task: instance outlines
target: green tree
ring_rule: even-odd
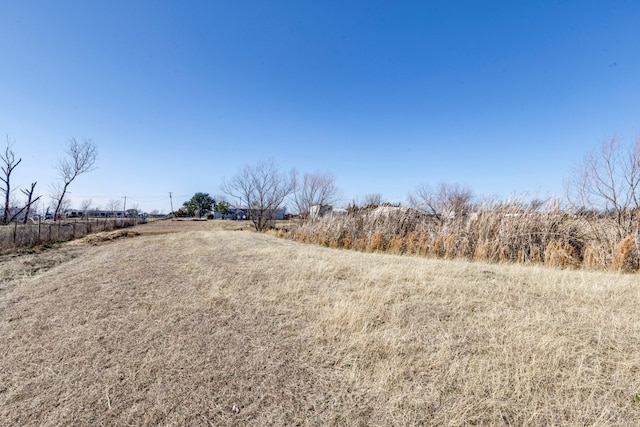
[[[192,198],[183,204],[183,210],[187,212],[188,215],[193,215],[199,217],[211,211],[215,204],[215,200],[207,193],[197,192]]]
[[[229,213],[230,205],[227,201],[221,201],[216,204],[215,205],[214,211],[220,213],[221,215],[225,215]]]

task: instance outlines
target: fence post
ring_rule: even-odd
[[[15,245],[17,237],[17,222],[18,221],[14,222],[14,228],[13,237],[13,241],[14,245]]]

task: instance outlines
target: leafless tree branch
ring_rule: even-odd
[[[94,169],[95,164],[97,157],[97,148],[93,141],[89,139],[85,139],[82,143],[78,142],[75,138],[71,138],[66,152],[67,156],[59,161],[57,167],[59,174],[60,182],[58,186],[54,187],[52,196],[56,206],[53,218],[57,218],[60,213],[69,185],[80,175],[89,172]]]
[[[247,166],[228,181],[223,182],[223,192],[232,198],[237,200],[239,207],[247,209],[249,217],[257,231],[262,231],[272,226],[276,210],[282,207],[284,201],[290,194],[293,188],[292,177],[280,171],[273,160],[259,163],[255,166]]]
[[[294,171],[293,178],[293,201],[299,213],[304,215],[308,215],[312,206],[321,205],[331,205],[337,201],[337,188],[335,185],[335,179],[332,174],[317,172],[304,174],[301,181]]]
[[[588,153],[581,164],[575,169],[571,179],[568,184],[567,194],[570,206],[577,212],[588,213],[585,218],[599,217],[600,220],[609,218],[615,223],[618,240],[630,234],[638,232],[640,189],[640,135],[638,135],[632,145],[628,147],[621,145],[615,137],[603,143],[598,150]]]
[[[7,135],[7,145],[4,151],[0,156],[2,176],[0,176],[0,181],[2,181],[3,185],[0,189],[4,194],[5,198],[4,207],[1,223],[6,224],[10,222],[10,211],[11,175],[14,169],[19,165],[22,160],[21,158],[16,161],[15,154],[11,148],[12,144]]]

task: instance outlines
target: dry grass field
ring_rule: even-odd
[[[127,236],[108,235],[61,245],[37,254],[0,257],[0,426],[107,425],[286,426],[533,425],[640,425],[640,279],[635,275],[440,260],[324,248],[248,231],[249,225],[222,221],[162,221],[130,229]]]

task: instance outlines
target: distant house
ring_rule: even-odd
[[[330,214],[333,216],[347,216],[348,214],[348,210],[343,208],[333,208]]]
[[[284,220],[285,218],[286,210],[285,208],[281,208],[275,210],[272,216],[273,219],[278,220]]]
[[[223,219],[240,220],[244,220],[248,219],[247,212],[246,214],[246,209],[235,208],[229,207],[226,214],[222,214],[218,212],[213,213],[215,219]]]
[[[69,209],[64,212],[64,216],[67,218],[80,218],[84,217],[95,218],[122,218],[123,216],[123,211],[98,210],[94,209],[86,211],[79,210],[73,209]],[[133,210],[128,210],[124,216],[128,217],[131,216],[138,216],[137,211]]]
[[[371,211],[371,214],[375,217],[387,216],[386,217],[406,214],[411,209],[404,206],[378,206]]]
[[[309,208],[309,218],[317,218],[329,214],[333,211],[333,206],[329,205],[314,205]]]
[[[228,209],[228,213],[224,215],[214,211],[214,218],[217,219],[247,220],[251,219],[251,209],[244,207],[234,207]],[[272,218],[276,220],[283,220],[285,217],[285,208],[278,208],[273,213]]]
[[[19,208],[15,207],[10,207],[8,210],[8,217],[10,218],[14,216],[19,210]],[[5,212],[4,208],[0,208],[0,217],[4,216],[4,212]]]

